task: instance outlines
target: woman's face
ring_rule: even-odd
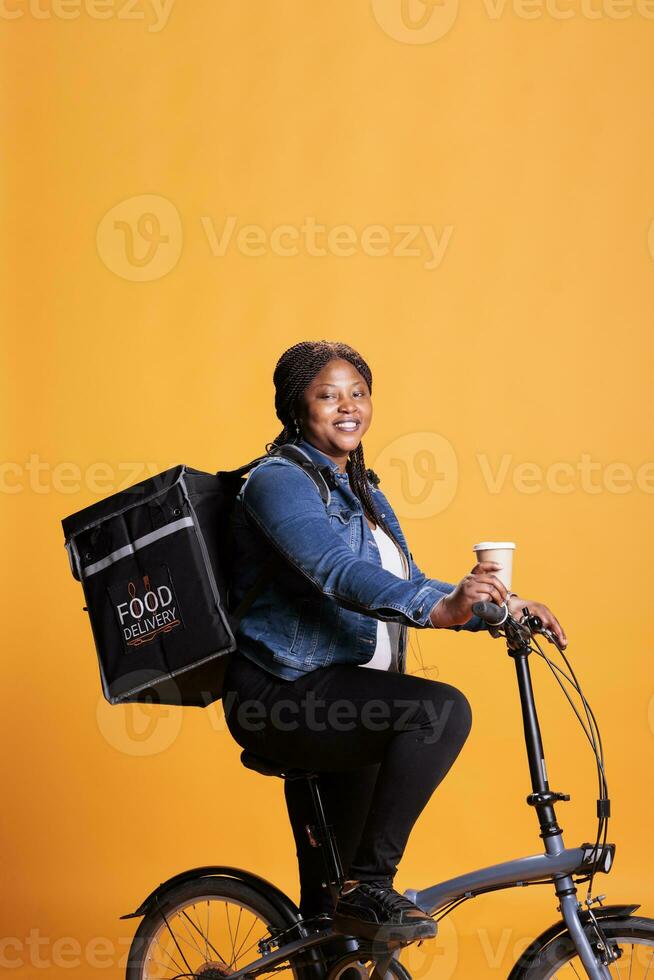
[[[344,468],[349,453],[357,448],[372,419],[372,404],[370,392],[364,378],[348,360],[335,358],[328,362],[314,378],[303,394],[299,417],[302,436]]]

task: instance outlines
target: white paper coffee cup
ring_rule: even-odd
[[[473,550],[476,554],[477,562],[488,561],[501,563],[503,567],[494,573],[510,592],[511,588],[513,559],[513,554],[516,547],[515,542],[499,542],[486,541],[477,544],[473,546]]]

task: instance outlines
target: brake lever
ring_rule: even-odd
[[[523,617],[521,624],[527,625],[532,633],[537,633],[542,635],[561,652],[564,650],[556,636],[549,628],[544,627],[542,621],[539,616],[530,613],[528,607],[524,607],[523,612]]]
[[[541,632],[548,640],[551,643],[561,652],[565,649],[560,643],[557,636],[548,628],[543,628]]]

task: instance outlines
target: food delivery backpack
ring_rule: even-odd
[[[236,649],[235,634],[240,619],[271,574],[272,557],[235,610],[231,610],[229,597],[231,557],[230,515],[246,474],[261,461],[277,454],[298,464],[312,477],[326,505],[334,484],[329,468],[318,466],[296,446],[282,445],[237,469],[210,474],[181,464],[114,494],[61,520],[72,574],[81,583],[95,643],[104,697],[112,704],[144,702],[205,707],[221,697],[223,678],[229,654]]]

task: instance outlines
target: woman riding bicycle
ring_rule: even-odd
[[[232,656],[224,681],[226,719],[231,734],[243,748],[285,766],[316,771],[329,821],[333,826],[346,877],[335,908],[325,887],[320,850],[312,846],[305,827],[314,817],[305,781],[285,780],[285,796],[296,845],[300,879],[300,911],[305,918],[325,912],[334,915],[334,929],[348,935],[375,938],[387,930],[407,940],[436,934],[434,921],[392,887],[397,868],[417,818],[461,751],[471,726],[471,709],[465,696],[452,685],[405,673],[406,627],[481,630],[487,628],[471,611],[477,600],[506,601],[513,616],[526,604],[566,644],[562,628],[547,606],[509,594],[495,573],[501,565],[480,562],[456,585],[426,576],[415,564],[394,511],[365,464],[361,440],[372,420],[372,373],[361,355],[344,343],[319,341],[297,343],[282,354],[273,372],[276,414],[285,427],[269,447],[292,443],[323,470],[331,489],[326,507],[313,479],[291,460],[270,456],[253,468],[243,486],[234,512],[234,603],[238,603],[267,566],[271,574],[242,619],[236,637],[239,650]]]

